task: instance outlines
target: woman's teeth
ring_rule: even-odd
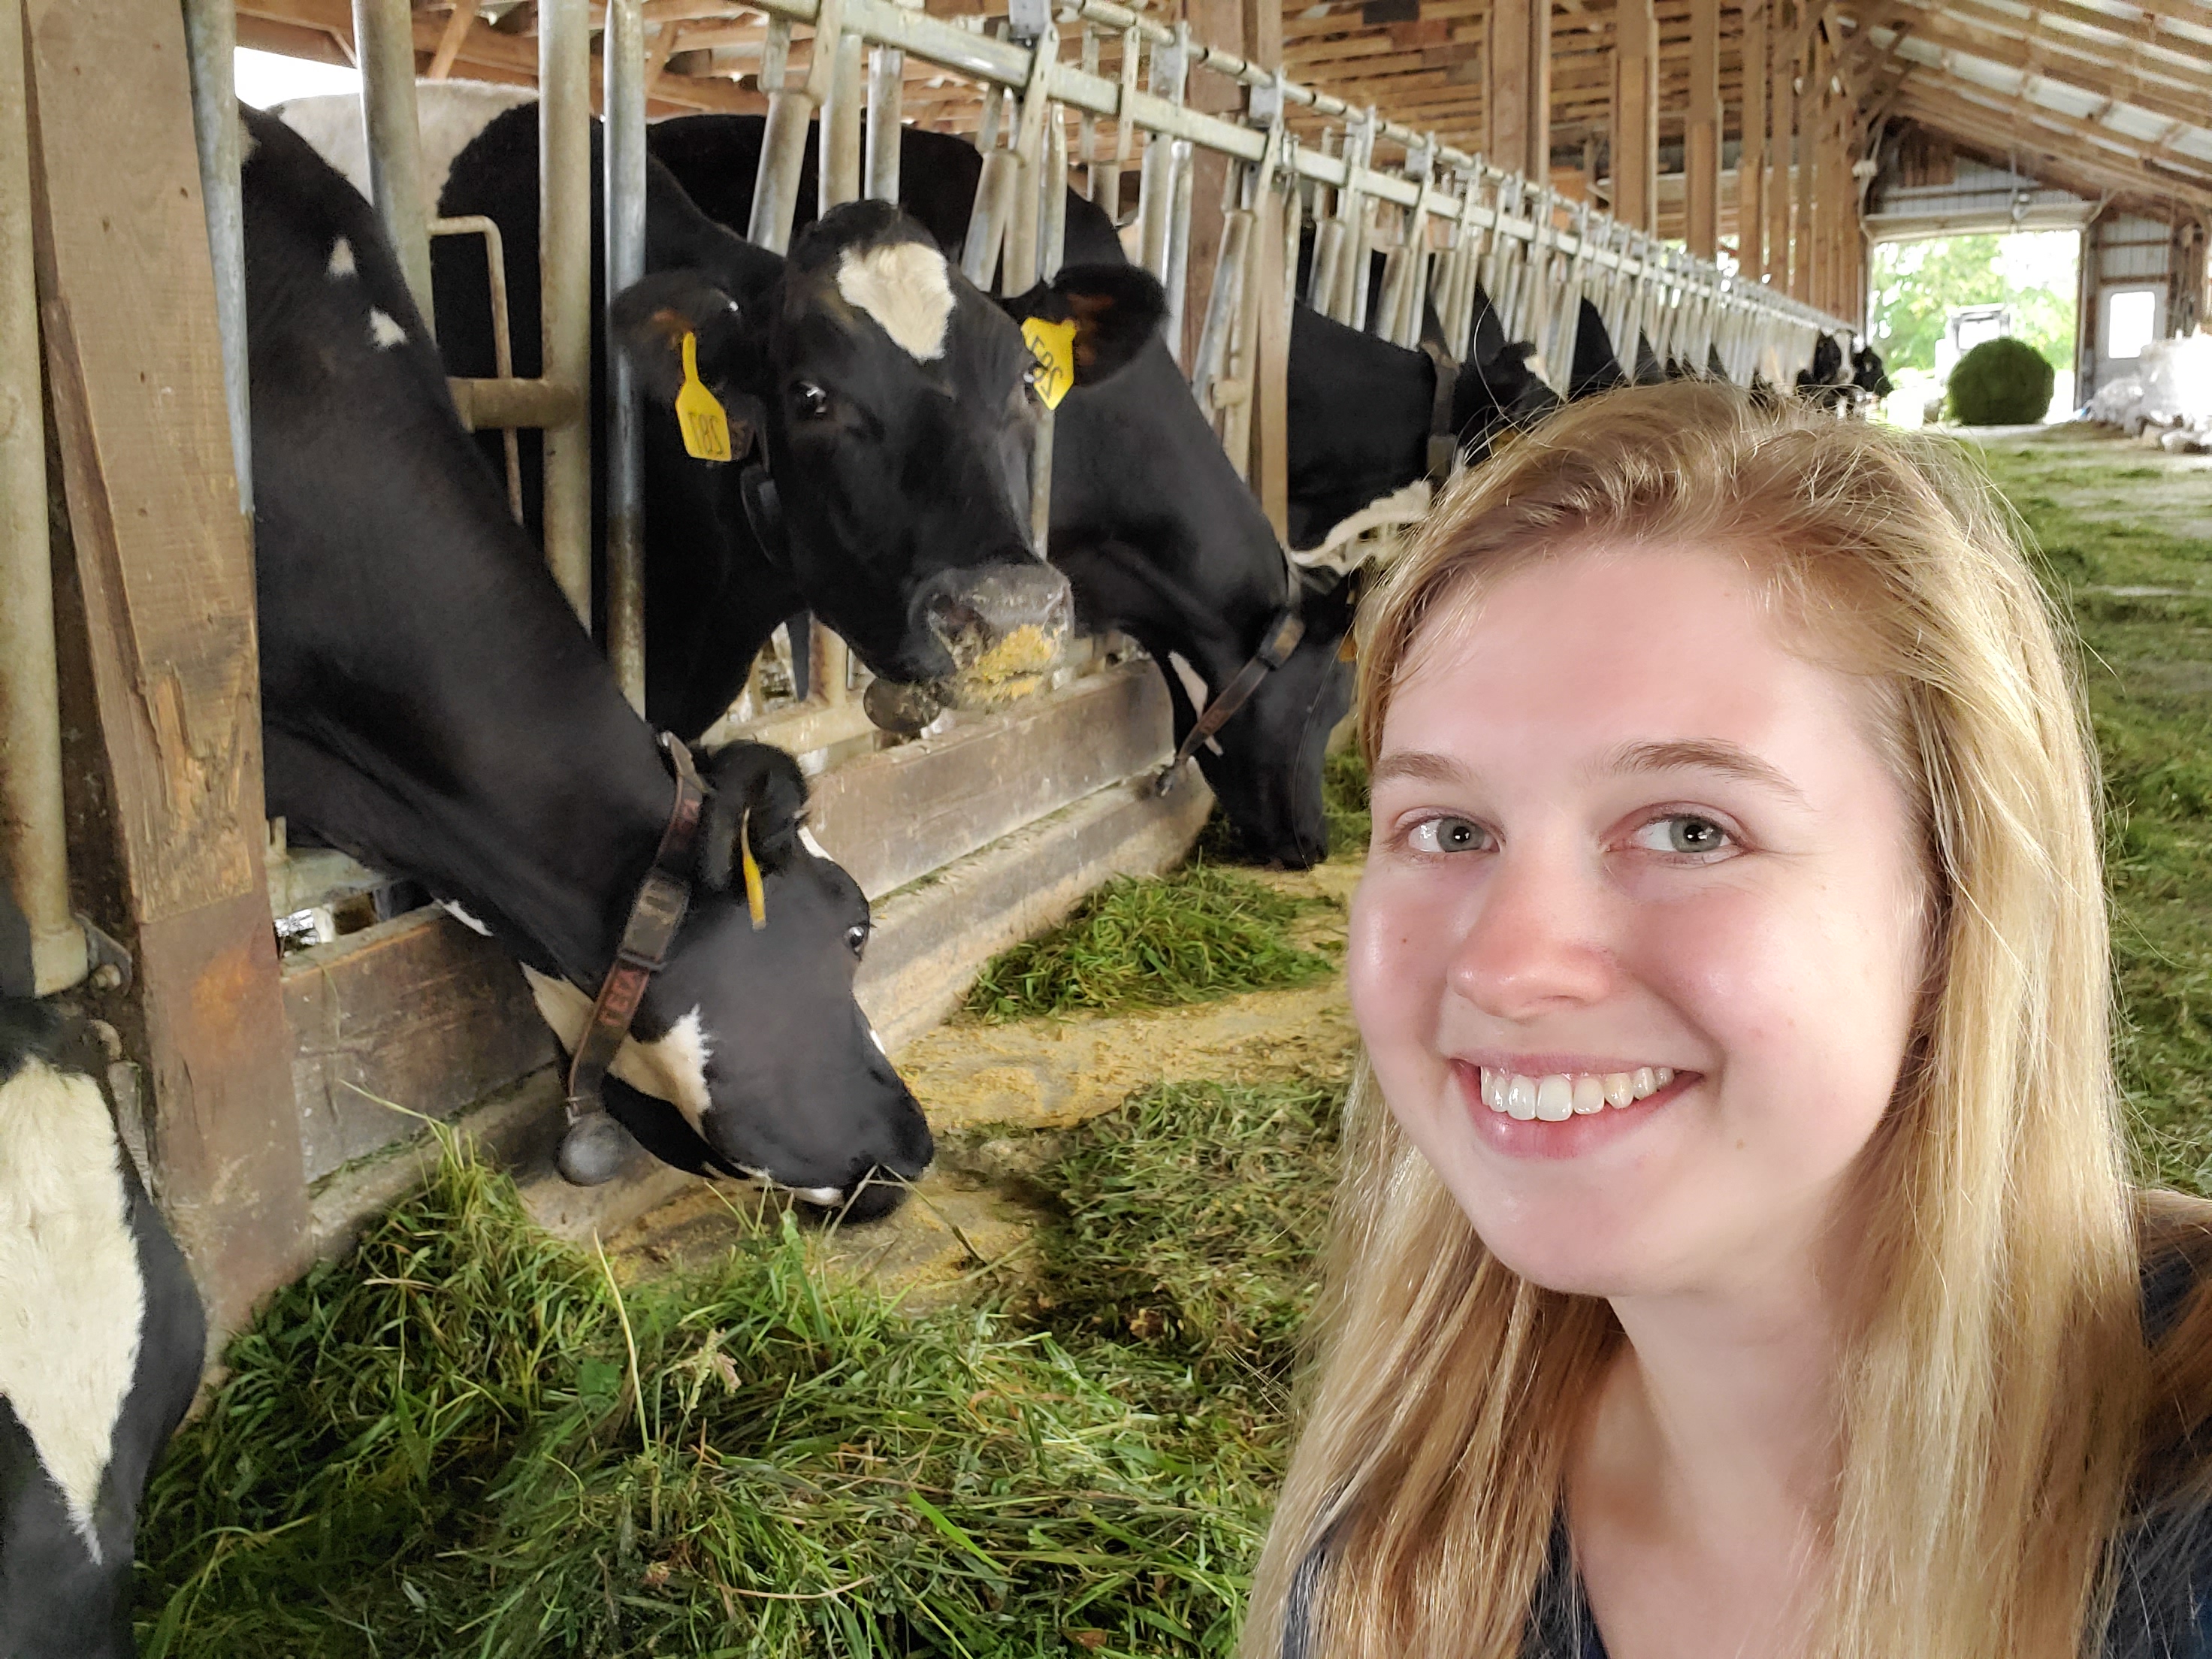
[[[1549,1074],[1538,1079],[1487,1067],[1480,1068],[1481,1098],[1492,1109],[1520,1121],[1563,1121],[1575,1115],[1595,1115],[1608,1107],[1621,1108],[1649,1097],[1669,1084],[1675,1074],[1670,1067],[1658,1066],[1612,1073]]]

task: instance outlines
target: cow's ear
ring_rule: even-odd
[[[807,799],[805,779],[791,755],[771,746],[741,740],[699,757],[699,770],[709,793],[703,809],[697,842],[697,874],[706,886],[730,891],[740,880],[740,834],[759,867],[770,873],[788,863],[799,847],[799,831]]]
[[[614,333],[649,400],[672,406],[684,381],[683,343],[686,335],[694,337],[696,365],[702,382],[719,397],[745,392],[760,383],[764,363],[758,335],[738,300],[698,270],[678,270],[649,274],[618,295],[612,308]]]
[[[1139,266],[1116,264],[1068,267],[1049,284],[1040,284],[1023,295],[1001,302],[1018,322],[1034,317],[1047,322],[1074,324],[1074,384],[1095,386],[1122,369],[1156,337],[1167,313],[1166,295],[1158,282]]]

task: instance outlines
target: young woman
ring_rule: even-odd
[[[2211,1206],[2130,1192],[2112,1080],[2096,775],[2062,633],[1988,492],[1935,444],[1811,414],[1762,411],[1726,387],[1678,383],[1580,404],[1460,484],[1363,618],[1359,721],[1373,784],[1374,842],[1352,919],[1351,995],[1366,1046],[1304,1431],[1257,1578],[1244,1659],[2070,1659],[2081,1655],[2212,1655],[2212,1528],[2204,1523],[2212,1311],[2195,1287]]]

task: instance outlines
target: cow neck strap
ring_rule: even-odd
[[[1458,434],[1454,421],[1456,381],[1463,369],[1438,343],[1425,337],[1420,343],[1422,350],[1430,357],[1434,369],[1435,385],[1426,454],[1427,476],[1439,489],[1449,482],[1455,468],[1459,452]]]
[[[1184,763],[1243,707],[1267,673],[1285,663],[1304,635],[1304,624],[1293,606],[1285,606],[1269,620],[1258,650],[1200,713],[1175,754],[1156,777],[1155,793],[1164,796],[1172,787]]]
[[[665,966],[667,954],[688,909],[691,894],[690,875],[706,793],[686,745],[671,733],[660,738],[675,775],[675,797],[654,857],[635,893],[613,962],[601,982],[588,1022],[574,1043],[567,1084],[568,1133],[563,1146],[563,1173],[568,1173],[570,1148],[608,1132],[599,1125],[604,1119],[603,1082],[629,1031],[651,976]]]

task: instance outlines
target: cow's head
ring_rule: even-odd
[[[1332,571],[1301,570],[1298,574],[1303,635],[1287,660],[1264,678],[1246,703],[1196,755],[1196,762],[1250,857],[1291,870],[1307,868],[1328,857],[1328,833],[1320,781],[1328,738],[1350,708],[1353,674],[1346,644],[1353,614],[1353,583]],[[1177,743],[1187,734],[1206,701],[1221,690],[1178,655],[1170,654]]]
[[[763,432],[774,485],[772,507],[764,508],[759,478],[730,467],[726,510],[749,519],[770,558],[785,563],[811,611],[845,638],[872,672],[892,682],[927,684],[939,702],[983,705],[1035,686],[1057,662],[1071,629],[1073,605],[1066,579],[1037,556],[1030,527],[1030,471],[1041,416],[1038,361],[1013,318],[968,283],[922,229],[890,204],[867,200],[837,208],[802,231],[773,288],[736,295],[696,270],[655,272],[617,301],[616,325],[653,395],[672,400],[682,382],[681,339],[695,336],[699,376],[730,412]],[[1110,377],[1149,337],[1164,307],[1157,289],[1095,294],[1072,271],[1045,290],[1061,310],[1080,317],[1073,379],[1080,386]]]
[[[1887,374],[1885,363],[1880,354],[1870,346],[1862,346],[1852,353],[1852,384],[1871,398],[1885,398],[1894,391],[1894,385]]]
[[[1585,296],[1580,301],[1569,383],[1569,399],[1577,400],[1628,385],[1628,377],[1619,361],[1613,341],[1595,304]]]
[[[1557,392],[1528,365],[1534,349],[1533,342],[1508,342],[1499,314],[1480,285],[1476,286],[1468,358],[1455,386],[1453,418],[1461,448],[1472,465],[1486,459],[1492,441],[1508,428],[1530,426],[1561,403]]]
[[[765,745],[738,742],[701,757],[701,775],[709,791],[697,836],[692,899],[665,968],[652,978],[607,1083],[607,1107],[649,1150],[674,1164],[762,1176],[859,1219],[887,1212],[931,1161],[933,1141],[918,1104],[894,1068],[854,995],[854,981],[870,927],[869,905],[855,881],[815,846],[802,827],[806,784],[791,757]],[[565,981],[528,974],[540,1010],[571,1052],[591,1007],[588,998]],[[743,868],[748,847],[761,878],[762,920],[756,927]]]

